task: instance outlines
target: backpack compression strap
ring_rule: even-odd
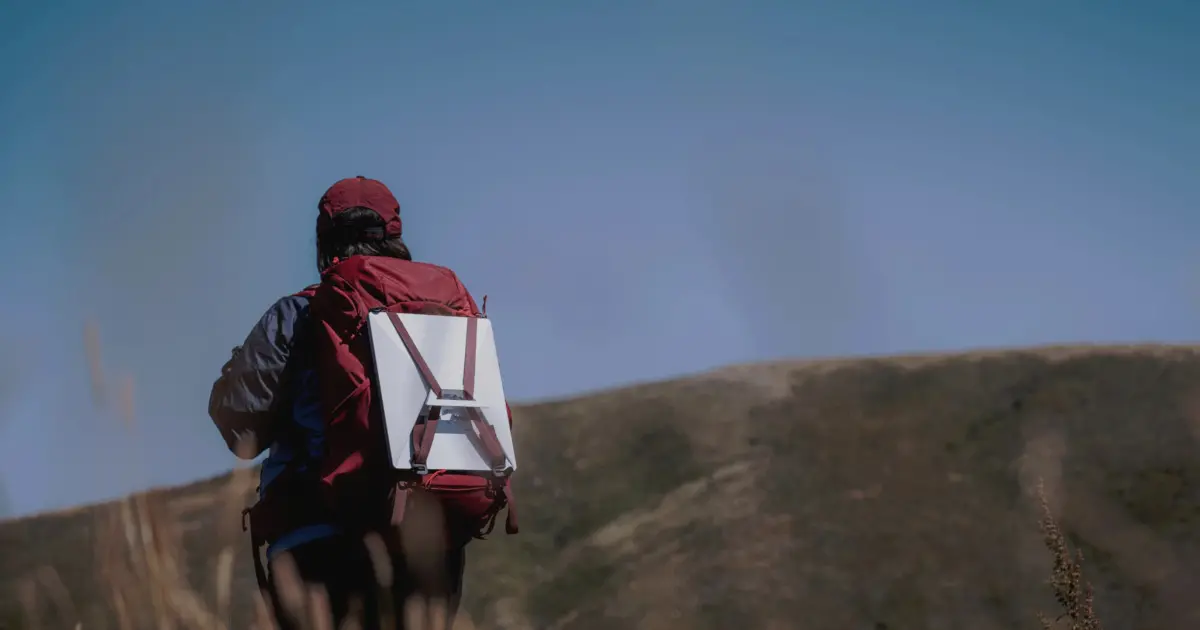
[[[465,411],[478,436],[494,473],[499,475],[504,472],[507,458],[500,444],[495,428],[487,422],[478,408],[466,407]],[[441,398],[444,391],[397,313],[388,313],[388,317],[414,362],[423,379],[437,398]],[[412,458],[413,467],[422,473],[425,469],[440,414],[440,408],[432,408],[427,418],[420,427],[420,433],[414,428],[414,441],[416,445]],[[478,324],[478,318],[468,317],[467,321],[466,346],[464,361],[463,388],[466,400],[474,401]]]

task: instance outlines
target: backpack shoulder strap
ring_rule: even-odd
[[[298,297],[312,298],[314,294],[315,296],[316,290],[320,287],[320,283],[310,285],[300,291],[299,291],[291,295]]]

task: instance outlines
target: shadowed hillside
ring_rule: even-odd
[[[785,363],[731,368],[678,381],[652,384],[516,409],[522,534],[473,544],[466,604],[475,627],[538,630],[608,628],[1014,629],[1039,627],[1036,612],[1057,612],[1047,585],[1052,560],[1042,544],[1034,488],[1040,478],[1069,538],[1084,551],[1099,614],[1109,628],[1167,630],[1200,625],[1200,429],[1191,410],[1200,410],[1200,349],[1142,347],[1049,349],[942,356]],[[253,581],[238,513],[254,482],[249,470],[225,477],[101,506],[0,524],[0,579],[6,580],[0,618],[16,627],[72,627],[81,618],[85,628],[246,628],[253,622]]]

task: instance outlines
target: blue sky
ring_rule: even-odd
[[[1200,334],[1200,176],[1200,41],[1200,5],[1186,2],[715,2],[277,2],[127,2],[38,4],[22,0],[0,7],[0,247],[9,261],[0,280],[0,465],[11,513],[23,514],[211,475],[234,464],[204,412],[208,391],[221,363],[273,300],[314,280],[314,206],[323,189],[340,177],[361,174],[386,180],[401,200],[407,239],[418,258],[452,266],[477,295],[488,294],[510,396],[527,401],[764,358],[882,353],[1080,341],[1192,341]],[[133,435],[91,397],[82,330],[89,319],[100,328],[107,375],[133,378],[139,425]]]

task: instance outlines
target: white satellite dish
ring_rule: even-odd
[[[517,465],[491,322],[487,318],[373,312],[368,315],[368,326],[375,366],[376,389],[379,394],[391,461],[395,469],[424,471],[414,458],[422,449],[413,440],[414,428],[435,426],[424,463],[424,469],[466,472],[485,471],[509,475]],[[431,412],[436,412],[436,422],[428,422]]]

